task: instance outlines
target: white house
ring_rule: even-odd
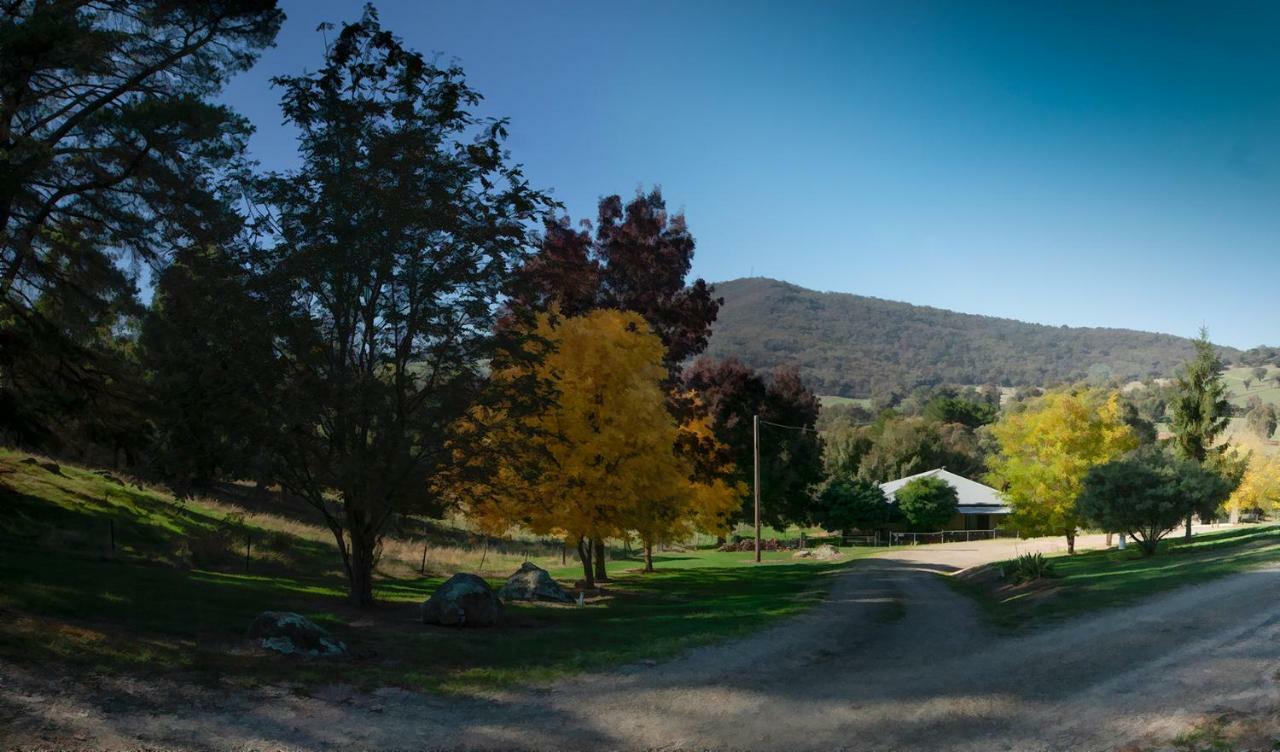
[[[881,484],[880,488],[893,504],[897,491],[912,480],[927,477],[938,477],[957,490],[958,500],[957,515],[946,529],[965,530],[990,530],[1001,526],[1004,517],[1010,513],[1011,509],[1000,496],[996,489],[948,471],[943,467]]]

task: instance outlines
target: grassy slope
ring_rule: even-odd
[[[1267,376],[1260,382],[1252,375],[1253,367],[1234,367],[1226,370],[1223,374],[1224,380],[1230,391],[1230,401],[1237,406],[1244,406],[1250,396],[1256,396],[1265,403],[1270,403],[1280,406],[1280,387],[1273,379],[1278,370],[1269,366]],[[1244,381],[1247,377],[1251,382],[1249,389],[1245,388]]]
[[[669,656],[695,645],[744,634],[773,620],[798,613],[816,602],[838,564],[791,560],[787,553],[766,554],[767,566],[752,567],[749,554],[702,551],[658,555],[656,575],[639,575],[636,562],[614,562],[609,594],[585,606],[512,605],[508,625],[494,630],[452,630],[417,624],[417,606],[451,571],[478,571],[481,556],[495,585],[525,557],[517,553],[440,545],[429,548],[429,562],[437,567],[423,578],[415,571],[422,544],[390,540],[376,590],[381,603],[372,613],[352,610],[345,604],[336,551],[326,532],[297,518],[265,512],[247,513],[224,551],[207,551],[236,508],[210,499],[178,503],[161,491],[122,485],[80,468],[63,466],[60,475],[19,461],[25,456],[0,449],[0,552],[0,658],[36,665],[60,665],[107,672],[165,672],[249,684],[285,680],[304,683],[333,679],[333,663],[264,655],[242,636],[253,616],[265,609],[296,610],[322,623],[352,645],[352,657],[341,659],[344,682],[461,692],[557,677],[581,670]],[[579,571],[543,551],[532,558],[562,579],[572,579]],[[247,573],[240,542],[247,531],[255,542]],[[109,554],[110,522],[115,522],[116,552]]]
[[[978,572],[973,578],[947,576],[947,580],[963,591],[976,597],[995,623],[1006,628],[1021,628],[1059,620],[1098,609],[1127,604],[1138,599],[1184,586],[1206,581],[1280,560],[1280,524],[1232,529],[1198,535],[1189,542],[1176,539],[1163,541],[1158,555],[1143,558],[1137,549],[1090,551],[1073,556],[1061,555],[1053,556],[1054,575],[1027,589],[1005,589],[999,581],[982,582]]]

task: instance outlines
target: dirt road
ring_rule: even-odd
[[[858,563],[837,578],[827,602],[807,614],[741,641],[696,650],[675,661],[571,679],[546,689],[519,691],[484,700],[456,701],[389,690],[363,695],[338,685],[309,698],[282,691],[227,693],[176,687],[119,686],[125,705],[0,667],[0,715],[18,719],[8,731],[9,744],[36,746],[77,742],[91,748],[266,749],[468,748],[473,749],[835,749],[1058,750],[1107,749],[1138,738],[1168,739],[1206,711],[1271,707],[1279,700],[1273,677],[1280,665],[1280,569],[1264,569],[1197,586],[1016,638],[994,634],[981,622],[972,602],[951,590],[934,572],[1005,558],[1014,553],[1012,542],[984,542],[892,551]],[[1017,544],[1021,550],[1060,545],[1047,541]]]

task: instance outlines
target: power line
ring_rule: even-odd
[[[812,428],[805,426],[793,426],[776,423],[758,418],[759,423],[775,427],[792,430],[796,430],[810,432],[817,434],[821,433],[816,428]]]

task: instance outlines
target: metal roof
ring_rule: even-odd
[[[938,477],[957,490],[959,509],[960,514],[1009,514],[1011,509],[1000,496],[999,492],[993,488],[950,472],[942,467],[885,483],[879,486],[888,498],[893,498],[898,490],[911,481],[922,477]]]

